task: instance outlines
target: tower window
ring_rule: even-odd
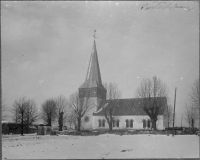
[[[116,127],[119,127],[119,120],[117,120]]]
[[[150,128],[150,120],[148,120],[148,128]]]
[[[105,120],[103,118],[102,123],[102,127],[105,127]]]
[[[99,127],[101,127],[101,120],[99,118],[98,122],[99,120]]]
[[[129,126],[129,120],[126,120],[126,128],[130,127]]]
[[[133,128],[133,120],[130,120],[130,127]]]
[[[146,120],[143,120],[143,128],[146,128]]]

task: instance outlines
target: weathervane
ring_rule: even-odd
[[[96,30],[94,30],[94,31],[94,36],[93,34],[94,39],[98,37],[95,36]]]

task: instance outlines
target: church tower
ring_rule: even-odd
[[[88,98],[90,101],[92,105],[92,109],[87,113],[83,119],[82,127],[85,129],[92,129],[93,124],[93,120],[92,116],[93,112],[97,111],[99,105],[102,100],[106,100],[106,90],[102,84],[100,71],[97,53],[95,39],[90,59],[86,77],[85,81],[79,88],[79,98]]]

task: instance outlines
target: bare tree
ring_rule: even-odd
[[[76,114],[73,113],[75,112],[70,112],[70,114],[68,115],[66,120],[69,124],[69,128],[72,128],[72,125],[75,126],[76,129],[77,123],[77,119]]]
[[[195,124],[198,119],[198,114],[195,110],[195,107],[189,106],[186,104],[185,107],[185,113],[184,117],[189,126],[190,129],[191,127],[193,131]]]
[[[63,124],[67,117],[67,112],[69,108],[68,102],[67,100],[64,96],[60,95],[56,100],[57,111],[58,113],[57,112],[58,117],[59,131],[62,131]]]
[[[56,101],[52,98],[53,99],[49,99],[45,101],[42,105],[41,113],[41,117],[46,124],[47,122],[47,125],[51,126],[52,122],[55,121],[55,120],[57,116],[57,108],[56,108],[57,106]]]
[[[191,88],[191,92],[189,94],[191,102],[191,106],[192,105],[197,109],[199,110],[199,103],[200,105],[199,101],[200,103],[199,87],[199,79],[196,79]]]
[[[3,121],[6,120],[7,116],[6,111],[7,111],[5,101],[5,99],[2,99],[1,103],[2,101],[2,105],[0,106],[2,106],[1,111],[2,109],[2,119]]]
[[[86,98],[79,98],[78,92],[75,93],[70,96],[69,103],[69,105],[72,110],[75,114],[77,119],[78,127],[77,125],[77,130],[80,131],[81,127],[81,121],[83,116],[89,112],[92,108],[92,103],[89,98],[85,97]]]
[[[17,116],[17,120],[19,120],[21,124],[21,135],[23,135],[24,131],[24,115],[27,108],[27,103],[25,97],[22,98],[18,100],[15,100],[14,105],[15,110],[16,108]]]
[[[36,102],[32,99],[28,99],[27,101],[28,107],[26,109],[24,119],[25,119],[25,123],[27,127],[27,131],[29,134],[29,126],[32,126],[34,122],[36,122],[38,119],[39,114],[38,116],[38,114]]]
[[[112,130],[113,123],[115,119],[115,115],[114,117],[116,110],[117,106],[119,102],[118,99],[121,98],[122,94],[122,93],[121,89],[120,91],[117,84],[115,83],[103,83],[104,87],[107,91],[106,97],[107,103],[105,106],[103,106],[102,110],[104,114],[106,120],[109,126],[109,131],[113,131]]]
[[[166,105],[165,112],[165,116],[167,117],[167,121],[168,129],[170,125],[173,121],[173,109],[171,105]]]
[[[14,101],[13,107],[11,111],[13,114],[13,119],[16,123],[20,123],[21,125],[21,135],[23,135],[24,131],[24,125],[28,126],[27,127],[37,120],[37,112],[36,105],[35,101],[31,99],[27,99],[24,97],[22,98],[18,99],[20,100],[15,100],[15,103]]]
[[[156,121],[157,123],[159,113],[164,111],[165,107],[167,104],[167,88],[165,84],[159,79],[155,76],[151,79],[143,79],[140,86],[137,90],[136,95],[137,98],[141,98],[139,99],[140,103],[139,104],[150,118],[152,123],[152,127],[155,131],[157,129],[156,126]]]
[[[14,104],[12,109],[10,111],[12,114],[12,119],[16,124],[19,123],[19,115],[18,106],[15,104]]]
[[[18,110],[19,110],[17,105],[14,103],[13,108],[12,107],[10,111],[12,115],[13,116],[11,116],[13,121],[15,122],[15,128],[17,128],[17,124],[21,123],[20,122],[19,115],[20,114]]]

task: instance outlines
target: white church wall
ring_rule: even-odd
[[[168,128],[168,119],[166,113],[163,117],[164,121],[163,119],[164,127],[167,128]]]
[[[90,98],[89,106],[90,104],[91,106],[91,107],[86,113],[82,119],[82,121],[81,128],[84,129],[89,130],[87,129],[92,129],[93,127],[93,114],[92,116],[93,112],[95,112],[97,110],[97,106],[98,106],[101,100],[100,98],[94,97],[92,98]],[[89,119],[89,121],[85,120],[88,119]]]
[[[145,119],[147,123],[147,120],[150,120],[149,116],[145,115],[143,116],[117,116],[115,117],[116,121],[118,118],[119,122],[119,127],[113,127],[114,130],[122,129],[144,129],[143,127],[143,120]],[[108,129],[109,127],[106,120],[104,116],[93,116],[93,129]],[[157,127],[158,130],[162,130],[164,129],[163,116],[158,116]],[[105,119],[106,123],[105,122],[105,127],[99,127],[99,122],[100,118],[101,120]],[[133,119],[133,128],[130,127],[130,123],[128,128],[126,126],[126,120],[129,120],[129,123],[131,119],[132,121]],[[146,122],[146,127],[145,129],[148,129],[147,124]],[[150,127],[149,129],[151,128],[151,124],[150,123]]]
[[[83,118],[81,126],[82,129],[91,129],[92,127],[92,116],[90,115],[85,115]],[[90,121],[87,120],[88,118],[89,120]]]
[[[163,115],[159,115],[158,118],[156,125],[158,130],[164,130],[165,129],[164,120],[164,116]]]
[[[123,129],[143,129],[143,119],[147,119],[146,120],[150,117],[146,116],[122,116],[120,120],[120,128]],[[129,120],[130,123],[130,120],[133,120],[133,128],[130,127],[130,124],[128,128],[126,126],[126,120]]]

